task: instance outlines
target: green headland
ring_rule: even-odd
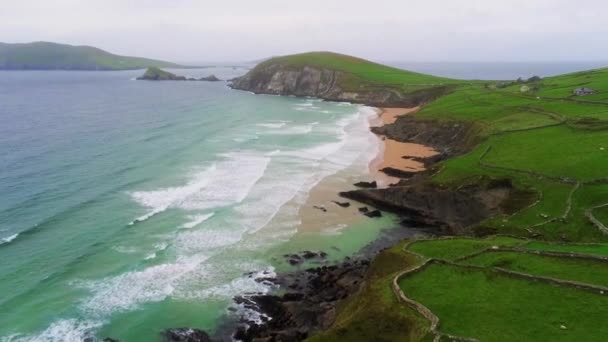
[[[150,67],[159,67],[176,68],[183,67],[177,64],[164,61],[145,58],[116,55],[91,46],[77,46],[47,42],[35,42],[22,44],[12,44],[0,43],[0,70],[121,70],[142,69]]]

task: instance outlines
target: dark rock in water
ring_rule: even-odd
[[[354,186],[361,188],[377,188],[377,182],[375,181],[370,182],[360,181],[362,182],[355,183]]]
[[[341,207],[345,208],[350,207],[350,203],[349,202],[345,202],[331,201]]]
[[[369,211],[363,214],[366,216],[372,218],[382,217],[382,213],[378,210],[372,210],[374,211]]]
[[[172,329],[167,329],[161,333],[161,341],[164,342],[212,342],[212,341],[208,334],[201,330],[189,328],[176,328]]]
[[[325,252],[322,252],[304,251],[298,254],[286,254],[282,256],[288,261],[286,262],[290,263],[292,265],[298,265],[304,262],[304,260],[320,259],[324,259],[329,255]],[[269,278],[263,278],[267,280]]]
[[[188,80],[183,76],[178,76],[172,73],[168,72],[156,67],[151,67],[146,70],[143,76],[137,78],[137,80],[142,80],[161,81],[168,80],[179,81],[183,81]]]
[[[367,213],[369,212],[369,208],[365,207],[361,207],[357,210],[361,213]]]
[[[302,252],[302,257],[306,259],[311,259],[317,256],[317,253],[309,251],[306,251]]]
[[[222,81],[214,75],[208,75],[210,76],[203,77],[198,80],[202,81],[215,82]]]
[[[324,212],[327,212],[327,209],[325,207],[321,206],[315,206],[317,205],[313,206],[314,208],[320,210]]]
[[[107,337],[108,338],[105,338],[101,341],[104,342],[119,342],[119,340]]]

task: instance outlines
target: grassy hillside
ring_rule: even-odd
[[[479,232],[507,233],[542,239],[572,241],[606,241],[607,237],[601,226],[608,225],[602,205],[608,203],[608,98],[608,72],[604,69],[549,78],[534,83],[534,91],[522,92],[520,84],[498,89],[482,86],[471,86],[460,89],[430,104],[417,114],[421,118],[431,120],[473,121],[479,128],[479,145],[466,155],[445,162],[438,173],[432,178],[434,182],[447,186],[457,186],[465,182],[472,182],[481,177],[509,178],[519,187],[535,190],[539,195],[539,202],[511,216],[495,217],[472,229]],[[585,96],[573,96],[572,92],[575,88],[592,86],[597,94]],[[599,225],[588,218],[590,214],[598,217],[603,224]]]
[[[372,278],[362,291],[340,308],[337,323],[328,331],[313,337],[313,341],[364,340],[388,334],[402,340],[431,341],[437,334],[442,342],[452,335],[487,341],[517,340],[602,341],[608,333],[603,322],[607,318],[608,290],[608,168],[608,69],[592,70],[527,82],[470,82],[441,79],[368,63],[354,58],[317,55],[313,58],[302,56],[289,58],[288,63],[326,63],[323,58],[329,58],[333,66],[351,73],[361,80],[390,88],[399,84],[413,86],[436,82],[455,85],[452,92],[424,106],[416,115],[419,120],[472,123],[475,144],[468,153],[436,165],[428,182],[453,190],[488,179],[510,179],[517,188],[535,191],[537,200],[515,213],[491,218],[468,229],[470,235],[497,235],[486,239],[467,237],[406,242],[382,253],[372,265],[372,273],[387,270],[382,277]],[[406,297],[425,306],[439,319],[436,333],[416,308],[399,297],[392,287],[395,280]],[[592,88],[597,93],[576,97],[572,91],[582,87]],[[412,273],[402,273],[418,266],[423,267]],[[387,310],[386,320],[377,317]],[[371,321],[361,330],[361,323]]]
[[[0,43],[0,69],[17,70],[117,70],[140,69],[150,67],[181,67],[173,63],[163,61],[144,58],[123,56],[115,55],[100,49],[88,46],[76,46],[44,42],[36,42],[25,44],[10,44]]]
[[[311,337],[309,341],[433,341],[438,334],[440,341],[451,341],[448,335],[484,341],[602,341],[608,332],[603,322],[608,315],[607,307],[608,259],[600,260],[597,255],[606,252],[606,245],[548,244],[505,236],[493,236],[485,239],[463,238],[411,241],[403,242],[381,253],[372,263],[364,286],[360,292],[348,299],[339,307],[336,323],[328,330]],[[423,305],[440,320],[433,332],[430,323],[412,304],[401,299],[394,285],[409,299]],[[535,250],[558,252],[557,255],[536,255]],[[573,250],[580,254],[575,257],[564,252]]]

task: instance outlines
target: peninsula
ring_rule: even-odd
[[[13,44],[0,43],[0,70],[126,70],[141,69],[152,67],[182,68],[183,66],[174,63],[146,58],[122,56],[113,54],[91,46],[78,46],[48,42],[32,42],[34,43]]]
[[[598,341],[608,335],[603,319],[608,316],[608,169],[608,68],[551,77],[512,81],[466,81],[442,78],[396,69],[353,57],[327,52],[316,52],[274,58],[261,63],[245,75],[233,81],[231,87],[260,94],[311,96],[333,101],[345,101],[380,107],[391,107],[385,124],[372,130],[389,142],[424,145],[432,152],[416,158],[403,149],[400,156],[420,162],[424,167],[411,169],[393,163],[383,171],[399,179],[392,186],[344,192],[340,195],[398,215],[409,225],[434,227],[438,237],[393,242],[393,246],[379,253],[370,264],[347,262],[335,266],[307,271],[308,287],[289,282],[298,275],[279,276],[278,283],[288,284],[287,293],[238,299],[273,318],[266,322],[250,322],[236,334],[244,340],[374,341],[458,340],[462,341],[535,340],[573,340]],[[580,88],[594,89],[580,97]],[[304,313],[314,313],[314,320]]]

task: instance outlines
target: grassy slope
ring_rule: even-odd
[[[500,267],[519,272],[568,280],[604,286],[608,286],[608,263],[601,261],[545,256],[531,254],[511,252],[492,252],[482,254],[464,261],[465,263],[470,264],[487,267]]]
[[[157,60],[135,57],[130,57],[115,55],[93,47],[85,46],[75,46],[43,42],[37,42],[26,44],[6,44],[0,43],[0,69],[54,69],[77,70],[118,70],[137,69],[151,67],[181,67],[176,64]]]
[[[397,300],[390,288],[391,281],[402,269],[416,265],[421,260],[415,256],[404,251],[401,243],[379,254],[372,263],[363,287],[358,294],[347,299],[338,309],[338,318],[330,329],[314,336],[308,340],[317,342],[326,341],[417,341],[422,339],[427,335],[428,324],[423,318]]]
[[[541,195],[541,201],[533,207],[522,211],[513,216],[493,218],[481,224],[480,228],[499,233],[508,233],[554,240],[581,241],[604,241],[607,237],[596,229],[584,215],[587,208],[608,202],[608,186],[607,182],[593,183],[594,179],[607,179],[608,159],[608,99],[599,95],[608,93],[608,73],[605,69],[586,73],[579,73],[545,79],[537,84],[540,90],[530,93],[521,93],[518,86],[495,90],[476,85],[460,89],[428,105],[418,114],[421,118],[440,120],[474,121],[479,127],[479,145],[468,154],[445,162],[438,174],[434,176],[434,182],[449,186],[456,185],[484,176],[511,178],[518,186],[537,190]],[[591,85],[601,93],[596,95],[581,97],[571,97],[572,88]],[[572,196],[572,210],[567,211],[567,200],[573,185],[561,182],[560,177],[584,183]],[[597,210],[597,217],[605,220],[604,210]],[[562,217],[566,213],[565,218],[541,225],[550,219]],[[550,98],[542,97],[548,93]],[[526,174],[534,171],[536,175]]]
[[[482,251],[487,247],[496,245],[513,246],[518,241],[507,237],[494,237],[486,239],[454,239],[418,241],[407,245],[407,249],[419,253],[428,258],[457,259],[477,251],[483,254],[457,261],[458,264],[480,266],[485,269],[468,269],[455,265],[432,265],[418,273],[401,278],[399,284],[407,296],[426,305],[440,318],[440,332],[476,338],[485,341],[516,340],[572,340],[601,341],[606,331],[591,328],[608,317],[605,306],[608,302],[608,298],[601,294],[572,287],[561,286],[504,275],[493,271],[494,266],[538,276],[545,276],[603,286],[608,285],[608,262],[564,257],[553,257],[514,252]],[[545,243],[539,247],[553,250],[561,248],[598,254],[606,251],[606,245],[549,245]],[[538,248],[538,242],[526,242],[519,240],[518,248]]]
[[[430,258],[434,258],[452,260],[465,255],[471,254],[492,246],[515,246],[524,243],[524,240],[521,240],[509,237],[495,237],[493,238],[481,240],[477,239],[464,238],[444,239],[419,241],[412,243],[408,246],[408,250],[418,253]]]
[[[445,332],[462,336],[473,337],[483,341],[602,341],[608,334],[608,327],[603,323],[608,315],[608,297],[572,288],[560,287],[541,282],[534,282],[495,273],[489,270],[470,270],[450,265],[432,265],[423,271],[403,280],[400,284],[405,293],[414,299],[423,303],[441,318],[440,329]]]

